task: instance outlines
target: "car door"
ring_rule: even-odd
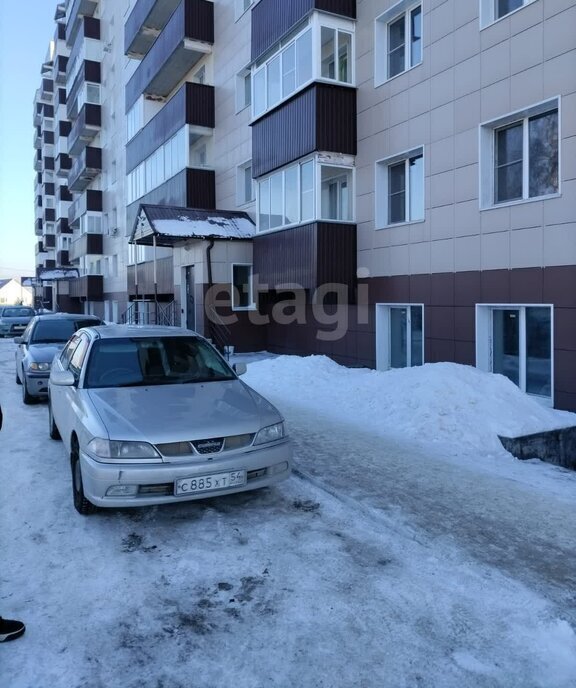
[[[66,387],[55,385],[49,385],[49,391],[50,403],[53,417],[62,437],[63,441],[68,444],[70,436],[66,429],[70,426],[67,420],[69,413],[67,402]],[[80,336],[75,333],[70,339],[59,356],[57,356],[53,363],[53,369],[63,371],[68,370],[72,356],[79,345],[81,340]]]
[[[26,328],[22,336],[22,342],[17,345],[15,356],[16,364],[16,368],[17,374],[22,381],[22,376],[21,372],[22,370],[23,360],[26,354],[28,346],[34,326],[34,321],[31,321]]]
[[[66,443],[69,443],[72,432],[76,430],[78,434],[82,434],[81,429],[83,426],[86,413],[83,401],[83,390],[79,389],[79,383],[83,366],[90,343],[90,337],[85,333],[78,334],[78,343],[71,354],[69,359],[67,368],[74,376],[75,380],[75,384],[71,386],[65,386],[61,388],[63,393],[61,404],[63,423],[62,427],[56,422],[61,435],[66,437]]]

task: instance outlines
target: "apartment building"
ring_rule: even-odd
[[[66,40],[71,56],[81,55],[82,65],[67,70],[67,112],[73,127],[67,143],[77,171],[68,178],[74,197],[69,219],[75,235],[69,256],[81,275],[68,286],[79,307],[115,321],[179,323],[239,349],[266,349],[280,353],[326,353],[342,363],[386,369],[449,360],[503,374],[543,403],[576,411],[576,201],[575,197],[576,95],[576,0],[127,0],[76,0],[66,4]]]

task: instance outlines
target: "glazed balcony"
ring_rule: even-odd
[[[255,61],[265,53],[311,12],[317,10],[352,19],[356,19],[356,0],[292,0],[288,2],[284,0],[261,0],[253,7],[251,21],[251,40],[252,60]]]
[[[168,22],[126,85],[126,111],[128,112],[142,94],[158,97],[167,97],[175,87],[202,57],[211,52],[211,45],[214,41],[214,4],[205,0],[182,0]]]
[[[198,127],[213,129],[215,124],[214,87],[206,85],[193,83],[185,83],[147,125],[133,138],[126,144],[126,167],[127,173],[131,171],[167,141],[186,124]]]
[[[66,42],[69,47],[72,46],[77,32],[82,22],[83,17],[93,17],[98,5],[98,0],[73,0],[69,5],[69,10],[67,14],[66,27]]]
[[[93,141],[96,136],[100,131],[101,127],[101,106],[87,103],[82,108],[76,120],[73,125],[68,138],[69,155],[79,155],[83,148]]]
[[[353,88],[318,83],[314,83],[275,109],[265,114],[252,125],[252,154],[253,176],[258,177],[316,151],[327,151],[355,156],[357,143],[356,126],[356,92]]]
[[[68,212],[68,218],[69,226],[73,228],[78,227],[80,219],[86,212],[102,212],[102,191],[86,189],[71,205]]]
[[[68,93],[66,101],[66,118],[73,121],[77,118],[79,110],[85,102],[91,103],[95,101],[86,100],[86,93],[82,91],[82,98],[78,98],[85,84],[101,84],[101,66],[100,62],[89,60],[83,60],[77,71],[73,81],[68,88]]]
[[[86,146],[74,161],[68,176],[68,189],[73,192],[80,192],[87,188],[90,183],[102,172],[102,149],[96,147]]]
[[[103,301],[103,279],[102,275],[86,275],[69,281],[69,294],[71,298],[76,298],[85,301]]]
[[[165,26],[181,0],[138,0],[124,26],[125,42],[125,54],[140,60],[148,51],[160,32]]]
[[[49,100],[52,98],[54,91],[54,81],[50,78],[44,77],[41,84],[40,91],[40,98],[44,100]]]
[[[103,251],[103,238],[102,234],[90,233],[85,233],[71,243],[69,250],[69,257],[70,261],[76,261],[85,256],[93,256],[102,255]]]

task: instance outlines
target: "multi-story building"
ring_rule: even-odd
[[[73,127],[67,142],[77,171],[68,182],[76,197],[69,216],[76,235],[70,257],[83,275],[69,290],[91,310],[114,320],[167,322],[186,325],[232,346],[298,354],[325,353],[344,363],[384,369],[450,360],[503,374],[544,403],[576,410],[576,202],[575,198],[576,92],[573,65],[576,54],[576,0],[213,0],[75,0],[66,7],[66,37],[72,58],[82,54],[83,66],[73,65],[67,71],[67,108]]]

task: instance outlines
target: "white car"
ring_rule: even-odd
[[[206,339],[193,332],[177,328],[124,326],[113,325],[78,330],[53,363],[49,383],[49,428],[52,439],[62,438],[70,459],[75,509],[82,514],[92,513],[96,507],[130,507],[185,501],[264,487],[286,479],[291,473],[292,449],[281,414],[274,406],[237,377],[246,367],[234,371]]]

